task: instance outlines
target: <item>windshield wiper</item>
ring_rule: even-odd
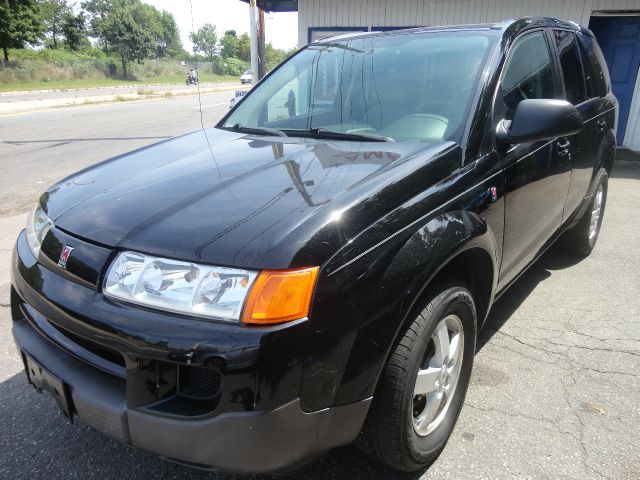
[[[367,133],[347,133],[332,131],[321,127],[316,128],[312,128],[308,131],[315,137],[322,138],[329,138],[351,140],[359,140],[383,142],[396,142],[392,137],[385,136]]]
[[[267,134],[276,136],[287,137],[287,135],[284,131],[276,129],[265,127],[247,127],[238,123],[233,125],[232,129],[239,132],[254,134],[266,133]]]

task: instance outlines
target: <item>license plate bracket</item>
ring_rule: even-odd
[[[44,390],[48,391],[52,395],[61,411],[69,420],[73,421],[73,411],[71,399],[68,388],[63,381],[40,365],[37,361],[33,359],[30,355],[23,353],[24,362],[29,383],[40,393]]]

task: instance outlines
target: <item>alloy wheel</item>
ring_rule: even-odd
[[[450,314],[437,324],[426,351],[425,357],[417,375],[414,389],[413,406],[413,426],[416,433],[421,436],[427,436],[439,426],[447,412],[456,389],[462,364],[464,348],[464,333],[462,323],[458,316]]]

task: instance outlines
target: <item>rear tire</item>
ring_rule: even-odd
[[[588,208],[584,213],[579,222],[573,227],[565,232],[561,238],[560,243],[563,250],[574,255],[585,256],[589,255],[595,246],[598,238],[605,210],[608,186],[608,173],[602,168],[598,173],[598,180]]]
[[[414,471],[430,465],[440,454],[453,430],[464,401],[471,373],[475,351],[477,322],[474,301],[468,290],[458,286],[437,289],[429,298],[426,305],[406,328],[391,354],[384,368],[357,446],[383,464],[400,471]]]

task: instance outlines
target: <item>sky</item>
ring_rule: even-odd
[[[223,35],[226,30],[232,29],[237,31],[238,35],[249,31],[249,8],[247,4],[238,0],[192,0],[194,24],[196,30],[206,23],[211,23],[215,25],[219,38]],[[265,25],[266,41],[272,43],[275,48],[288,49],[297,46],[297,12],[287,12],[285,13],[265,13]],[[166,10],[173,14],[178,25],[183,45],[187,50],[191,50],[191,43],[189,39],[189,34],[192,30],[192,24],[189,0],[142,0],[161,10]]]

